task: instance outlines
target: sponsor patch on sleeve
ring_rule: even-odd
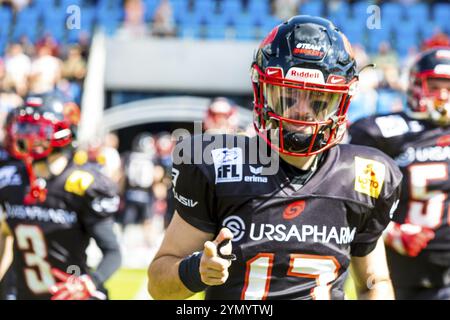
[[[381,192],[385,177],[385,173],[386,169],[384,164],[380,162],[369,159],[359,157],[355,157],[355,191],[368,195],[374,198],[378,198]]]
[[[65,191],[76,194],[77,195],[82,196],[84,195],[86,191],[94,181],[94,176],[88,172],[79,170],[74,170],[67,179],[64,187]]]

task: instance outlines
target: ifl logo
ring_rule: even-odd
[[[213,157],[216,174],[216,183],[235,182],[242,181],[243,176],[242,171],[243,162],[242,155],[242,149],[238,148],[222,148],[218,149],[215,149],[211,151]]]

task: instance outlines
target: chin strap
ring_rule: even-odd
[[[24,159],[25,166],[28,174],[29,180],[30,188],[28,193],[24,199],[25,204],[30,205],[35,204],[39,202],[44,202],[46,199],[48,190],[46,189],[46,185],[45,180],[41,179],[37,179],[34,173],[33,166],[33,162],[32,158],[28,157]]]

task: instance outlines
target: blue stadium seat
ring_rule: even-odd
[[[107,35],[113,35],[118,28],[123,17],[123,8],[119,8],[105,9],[108,7],[103,7],[103,9],[97,5],[96,13],[97,17],[97,21],[100,27],[104,30]]]
[[[197,12],[209,13],[211,14],[215,12],[216,8],[216,2],[212,0],[196,0],[192,11]]]
[[[372,3],[373,5],[373,1],[363,0],[364,1],[359,1],[353,4],[352,7],[351,13],[353,18],[358,19],[367,18],[367,9]]]
[[[252,26],[256,25],[256,17],[249,13],[243,12],[232,15],[227,16],[227,20],[229,24],[235,25],[248,26]]]
[[[255,16],[265,16],[270,15],[270,10],[269,1],[253,0],[249,0],[247,8],[247,12]]]
[[[429,38],[434,35],[437,29],[443,29],[434,21],[424,21],[419,24],[419,30],[422,40],[425,40]]]
[[[429,14],[428,5],[424,3],[415,3],[405,8],[404,12],[407,19],[408,20],[424,21],[428,21],[429,19]]]
[[[211,40],[224,39],[226,36],[226,32],[227,28],[226,25],[209,25],[206,31],[206,38]]]
[[[6,36],[9,34],[12,21],[12,16],[11,11],[5,8],[0,7],[0,39],[2,36]]]
[[[60,5],[64,8],[66,8],[72,5],[75,5],[80,7],[81,8],[83,4],[83,1],[81,0],[61,0],[60,3]]]
[[[434,5],[433,10],[433,16],[434,20],[438,22],[441,26],[442,25],[446,23],[448,24],[450,19],[450,4],[448,3],[439,3]]]
[[[42,13],[48,12],[47,11],[51,10],[51,8],[55,7],[55,0],[39,0],[37,1],[33,1],[31,6],[39,12]]]
[[[222,0],[220,7],[219,5],[220,12],[228,17],[230,15],[237,14],[243,11],[242,1],[238,0]]]
[[[329,3],[328,6],[328,19],[332,21],[335,25],[337,25],[345,21],[349,18],[350,14],[350,6],[345,2],[340,2],[334,5],[333,5]]]
[[[394,2],[390,2],[388,3],[384,3],[381,7],[381,15],[382,19],[392,21],[398,21],[403,18],[403,11],[402,6],[398,3]]]
[[[323,5],[322,1],[310,1],[308,2],[302,3],[298,8],[298,12],[299,14],[303,14],[315,16],[322,16],[323,12]]]
[[[66,28],[66,15],[62,15],[58,12],[49,11],[44,17],[43,26],[43,35],[50,35],[58,42],[62,42]]]
[[[366,20],[359,18],[347,18],[349,19],[339,21],[339,23],[335,23],[338,28],[348,37],[349,41],[353,44],[359,43],[360,44],[365,44],[365,33],[367,29],[366,26]]]
[[[193,25],[191,26],[187,26],[178,29],[178,36],[182,38],[192,39],[201,38],[202,29],[200,25]]]
[[[147,22],[151,21],[154,15],[159,4],[159,0],[145,0],[145,21]]]
[[[5,51],[7,43],[7,39],[0,36],[0,56],[3,56],[5,53]]]
[[[174,18],[178,23],[184,23],[184,21],[189,20],[194,20],[195,14],[194,16],[190,10],[189,11],[188,1],[183,0],[170,0],[171,5]],[[189,17],[185,17],[185,15],[189,15]]]
[[[255,40],[256,36],[256,30],[255,26],[246,24],[238,24],[236,25],[235,26],[235,38],[238,40]]]
[[[390,28],[386,27],[382,27],[381,29],[377,29],[367,30],[368,41],[367,46],[366,46],[369,52],[374,53],[378,51],[378,48],[381,42],[388,42],[392,43]]]
[[[16,23],[13,30],[13,40],[19,40],[22,36],[26,36],[31,42],[36,42],[38,34],[39,12],[34,8],[30,7],[25,9],[24,9],[18,13],[16,19]]]
[[[224,15],[214,13],[216,14],[205,15],[207,16],[202,17],[202,21],[209,26],[216,27],[214,26],[225,27],[227,26],[229,21]]]

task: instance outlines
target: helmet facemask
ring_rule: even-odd
[[[276,148],[280,153],[296,156],[308,156],[320,153],[340,142],[344,135],[346,124],[346,114],[350,98],[351,90],[356,83],[356,79],[348,84],[319,84],[308,82],[302,82],[280,77],[272,77],[263,73],[255,64],[253,70],[255,101],[255,128],[260,136],[264,138],[271,146]]]

